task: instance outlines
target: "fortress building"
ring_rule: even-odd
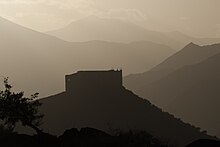
[[[104,90],[102,89],[109,90],[114,90],[121,89],[122,87],[122,70],[111,70],[107,71],[80,71],[74,74],[70,75],[66,75],[65,78],[66,88],[66,92],[77,92],[85,90],[88,92],[94,92],[97,90]]]

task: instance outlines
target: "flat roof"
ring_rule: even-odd
[[[82,73],[100,73],[107,72],[105,73],[110,72],[122,72],[121,68],[120,70],[88,70],[82,71],[78,71],[75,73],[68,75],[65,76],[70,76]]]

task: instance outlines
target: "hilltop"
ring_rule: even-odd
[[[183,122],[179,119],[177,119],[172,115],[151,104],[148,100],[143,99],[123,87],[121,79],[122,79],[122,71],[83,71],[72,75],[66,76],[66,91],[56,95],[44,98],[40,100],[43,104],[41,111],[45,114],[44,122],[43,128],[53,134],[59,134],[65,129],[74,127],[81,128],[87,126],[107,131],[112,130],[109,128],[124,130],[143,130],[148,132],[156,137],[173,144],[176,144],[180,146],[186,145],[194,140],[201,138],[213,138],[201,131],[197,128]]]

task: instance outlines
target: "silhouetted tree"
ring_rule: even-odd
[[[1,124],[0,127],[0,139],[4,138],[2,137],[7,137],[13,135],[13,134],[17,134],[17,132],[12,132],[14,131],[9,128],[6,128],[5,126]]]
[[[37,127],[39,127],[41,120],[43,117],[43,115],[39,113],[38,109],[41,104],[36,98],[38,97],[38,93],[33,94],[30,98],[26,97],[24,97],[24,92],[22,92],[16,93],[11,91],[12,87],[8,82],[8,78],[4,78],[4,88],[5,88],[2,92],[0,89],[0,118],[7,127],[13,130],[15,128],[16,124],[20,122],[23,126],[27,126],[33,128],[39,135],[42,131]]]

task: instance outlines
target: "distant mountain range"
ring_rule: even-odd
[[[66,76],[66,91],[40,100],[43,104],[41,110],[45,115],[43,127],[48,132],[55,134],[60,134],[63,130],[74,127],[80,128],[85,126],[92,127],[108,131],[113,131],[118,129],[123,131],[131,129],[132,130],[144,130],[161,139],[177,146],[182,146],[200,138],[213,138],[198,130],[199,129],[185,123],[171,115],[165,112],[153,105],[147,100],[142,99],[130,91],[125,89],[122,85],[119,71],[83,71],[72,75]]]
[[[95,40],[100,40],[118,42],[122,42],[126,43],[136,41],[149,41],[157,43],[166,45],[176,50],[180,50],[187,44],[191,42],[198,43],[202,45],[207,44],[211,44],[220,42],[220,38],[194,38],[183,34],[179,32],[160,32],[148,30],[142,27],[127,21],[118,19],[101,18],[94,16],[90,16],[73,22],[67,26],[63,28],[47,32],[48,34],[53,35],[67,41],[76,42],[81,42]]]
[[[62,77],[67,73],[82,69],[99,69],[122,68],[126,74],[141,72],[145,71],[159,63],[166,58],[176,52],[175,51],[166,46],[149,42],[119,43],[100,41],[94,41],[78,43],[73,43],[64,41],[55,37],[34,31],[15,24],[5,19],[0,18],[0,52],[1,50],[0,58],[0,76],[8,76],[13,83],[15,90],[24,90],[27,94],[39,92],[41,96],[47,96],[61,91],[64,89]]]
[[[147,72],[140,74],[132,75],[125,77],[124,85],[142,97],[149,99],[152,103],[164,109],[164,110],[172,113],[186,121],[201,127],[207,130],[211,133],[220,136],[220,129],[219,124],[220,120],[218,116],[220,99],[219,100],[220,92],[219,94],[220,82],[220,44],[218,44],[207,46],[199,46],[192,43],[187,45],[184,49],[170,57],[166,60],[151,70]]]

